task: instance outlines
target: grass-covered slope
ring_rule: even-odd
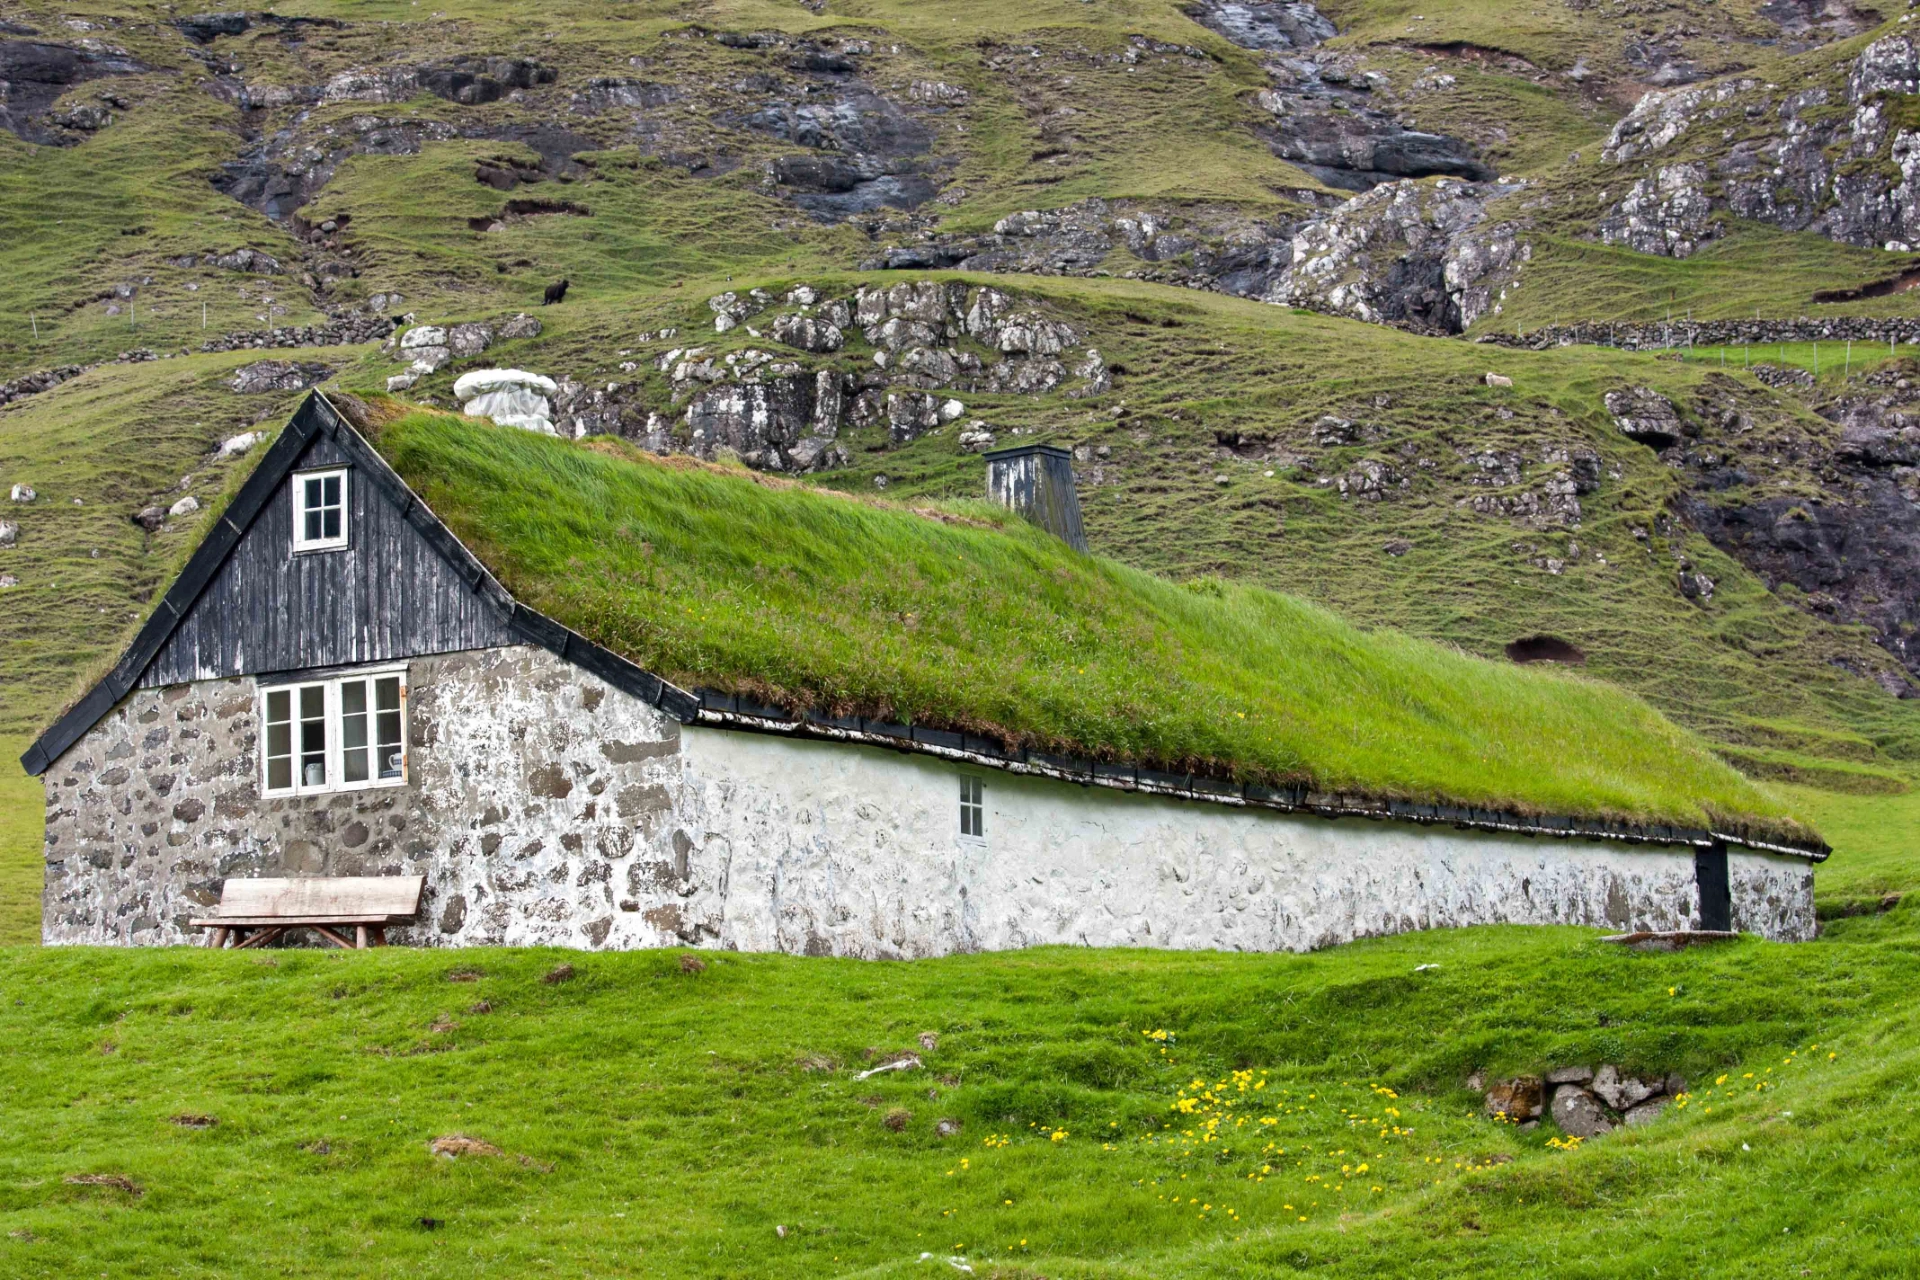
[[[1738,943],[1659,956],[1622,951],[1581,930],[1494,928],[1410,935],[1292,957],[1053,950],[894,964],[707,953],[704,972],[684,972],[673,953],[417,952],[0,951],[0,1033],[11,1047],[0,1090],[0,1274],[23,1277],[292,1275],[769,1277],[954,1275],[952,1255],[984,1280],[1335,1277],[1901,1276],[1919,1245],[1920,1025],[1900,993],[1920,982],[1920,920],[1911,904],[1889,915],[1836,921],[1812,944]],[[1691,1101],[1648,1126],[1561,1150],[1551,1122],[1528,1134],[1486,1119],[1462,1081],[1599,1061],[1688,1080]],[[1183,1090],[1231,1097],[1235,1110],[1205,1143],[1205,1119],[1174,1112]],[[458,1134],[500,1153],[435,1157],[428,1143]],[[855,1079],[886,1056],[910,1048],[923,1068]],[[540,981],[564,961],[571,980]]]
[[[443,415],[415,414],[385,426],[379,444],[398,470],[523,599],[679,684],[743,690],[794,708],[822,707],[971,730],[1034,746],[1344,791],[1575,814],[1798,830],[1783,808],[1638,699],[1596,681],[1490,664],[1391,632],[1363,633],[1307,602],[1213,578],[1179,586],[1068,546],[981,505],[921,513],[646,455],[615,445],[586,447]]]

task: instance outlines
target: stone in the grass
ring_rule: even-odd
[[[1488,1089],[1485,1106],[1489,1115],[1503,1116],[1510,1122],[1517,1123],[1536,1118],[1541,1114],[1543,1103],[1542,1081],[1536,1076],[1521,1076],[1507,1080],[1497,1081]]]
[[[1561,1085],[1553,1094],[1551,1112],[1555,1124],[1568,1136],[1583,1138],[1594,1138],[1612,1131],[1613,1125],[1607,1114],[1593,1095],[1577,1085]]]

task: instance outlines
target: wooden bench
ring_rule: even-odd
[[[245,948],[262,946],[294,928],[307,928],[341,947],[353,950],[384,945],[386,925],[412,923],[418,915],[425,876],[397,876],[278,879],[260,878],[227,878],[215,915],[191,921],[192,927],[210,929],[207,946]],[[351,926],[351,942],[344,932]]]

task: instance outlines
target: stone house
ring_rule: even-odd
[[[680,689],[516,600],[328,400],[313,394],[274,443],[114,669],[30,748],[22,763],[46,782],[44,940],[51,944],[181,945],[229,876],[425,874],[422,920],[392,940],[417,945],[699,946],[871,957],[907,957],[1050,944],[1301,950],[1394,931],[1492,922],[1589,924],[1628,929],[1735,928],[1785,940],[1812,936],[1812,866],[1826,849],[1746,842],[1711,832],[1373,801],[1016,751],[965,734],[826,714],[794,716],[720,692]]]

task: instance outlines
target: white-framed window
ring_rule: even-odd
[[[292,476],[294,551],[312,551],[343,548],[349,543],[348,513],[349,470],[344,467],[324,470],[299,472]]]
[[[260,689],[262,793],[269,796],[339,791],[405,784],[407,777],[406,721],[407,679],[403,669],[367,672],[324,680],[267,686]]]
[[[960,780],[960,833],[963,838],[984,839],[983,779],[972,775],[961,775]]]

